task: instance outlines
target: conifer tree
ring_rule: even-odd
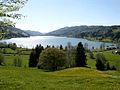
[[[60,46],[60,50],[63,50],[63,46],[61,44]]]
[[[30,55],[29,60],[29,67],[36,67],[38,63],[39,57],[43,49],[44,49],[43,46],[40,45],[42,44],[38,45],[35,47],[35,50],[34,48]]]
[[[76,58],[75,63],[76,61],[76,67],[85,67],[87,64],[86,55],[85,54],[85,50],[82,43],[80,42],[79,42],[77,47],[76,54]]]

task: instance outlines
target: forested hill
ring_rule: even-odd
[[[0,26],[0,39],[9,38],[23,37],[29,37],[30,35],[22,30],[11,26]]]
[[[97,40],[104,41],[111,41],[120,42],[120,25],[115,25],[117,26],[113,25],[115,26],[80,26],[66,27],[62,28],[52,32],[45,34],[47,35],[62,36],[73,37],[80,38],[84,38]]]

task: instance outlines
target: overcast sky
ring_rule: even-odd
[[[43,32],[48,32],[59,29],[60,28],[68,26],[72,26],[87,25],[116,25],[120,24],[120,0],[29,0],[25,7],[20,10],[19,13],[21,13],[27,17],[22,19],[18,21],[17,22],[16,27],[20,28],[24,30],[31,30]]]

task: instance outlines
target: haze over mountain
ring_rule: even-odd
[[[11,38],[22,37],[37,36],[45,35],[50,36],[63,36],[70,37],[79,38],[83,38],[102,41],[118,42],[120,41],[120,25],[108,26],[87,26],[83,25],[85,26],[77,26],[67,27],[61,28],[57,30],[44,34],[41,33],[37,31],[32,31],[30,30],[24,31],[20,29],[13,27],[9,26],[5,27],[1,26],[0,29],[1,30],[0,33],[3,29],[5,33],[4,38]]]
[[[18,28],[10,26],[0,26],[0,36],[1,38],[1,33],[4,32],[5,32],[4,36],[2,37],[7,38],[11,38],[24,37],[37,36],[43,35],[43,34],[37,31],[26,30],[22,30]]]
[[[31,36],[39,36],[43,35],[43,34],[37,31],[27,30],[23,30]]]
[[[29,37],[30,35],[24,31],[18,28],[10,26],[0,26],[0,33],[4,32],[5,33],[3,37],[6,38],[10,38],[23,37]]]

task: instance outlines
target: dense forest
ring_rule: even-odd
[[[120,27],[119,25],[116,25],[112,26],[78,26],[68,27],[62,28],[52,32],[45,34],[47,35],[62,36],[72,37],[79,38],[86,38],[92,40],[106,41],[113,42],[113,41],[115,42],[119,42],[120,40]]]

